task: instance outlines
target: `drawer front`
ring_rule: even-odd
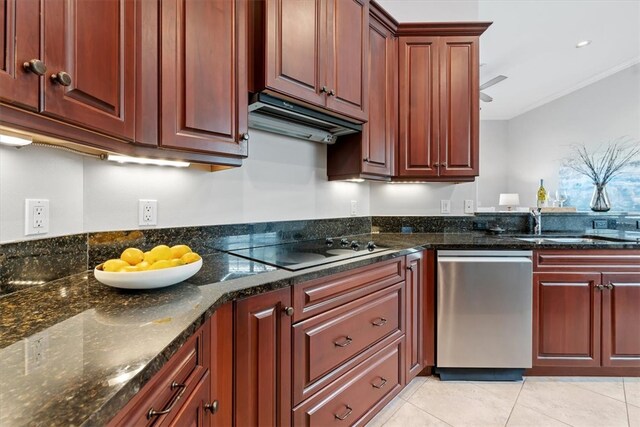
[[[577,271],[584,272],[593,271],[597,272],[608,271],[618,271],[622,272],[631,271],[640,271],[640,251],[634,250],[542,250],[534,252],[534,271],[543,272],[550,271],[574,272]]]
[[[373,416],[375,412],[401,390],[401,366],[403,337],[392,344],[378,352],[313,397],[293,410],[293,424],[297,426],[344,426],[364,423]]]
[[[298,284],[293,287],[293,302],[295,311],[293,321],[297,322],[328,310],[342,305],[390,285],[405,280],[405,257],[399,257],[334,275]]]
[[[293,326],[294,360],[294,399],[296,403],[310,395],[311,390],[316,382],[326,383],[325,377],[331,377],[333,370],[376,343],[393,334],[401,335],[403,328],[403,310],[404,281],[365,297],[297,324]]]
[[[148,426],[160,422],[165,422],[176,414],[184,400],[193,390],[203,375],[208,371],[208,351],[203,341],[208,334],[208,324],[191,337],[152,379],[108,425],[128,426]],[[172,405],[172,410],[167,414],[148,417],[149,410],[162,411],[167,409]]]

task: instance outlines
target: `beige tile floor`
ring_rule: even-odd
[[[369,423],[367,427],[414,427],[423,426],[486,427],[500,426],[517,427],[553,427],[557,426],[592,427],[640,427],[640,378],[564,377],[528,377],[522,382],[441,382],[435,377],[417,377]]]

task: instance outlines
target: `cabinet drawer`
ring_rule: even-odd
[[[581,272],[592,271],[596,272],[611,271],[621,272],[632,271],[640,271],[640,250],[621,250],[543,250],[534,252],[534,271],[543,272],[553,272],[557,271],[568,272]]]
[[[349,302],[395,283],[402,281],[405,277],[405,257],[400,257],[326,277],[306,282],[293,287],[293,302],[295,311],[292,321],[296,322],[305,319]]]
[[[401,368],[403,336],[393,343],[375,354],[342,377],[337,381],[293,410],[293,425],[300,426],[334,426],[358,425],[363,424],[367,421],[401,389]]]
[[[205,355],[206,348],[203,342],[208,333],[208,323],[189,339],[165,365],[109,424],[111,426],[148,426],[166,422],[174,417],[187,397],[192,393],[199,381],[208,370],[208,355]],[[148,417],[149,410],[160,411],[165,410],[174,403],[172,409],[168,414]]]
[[[294,404],[309,396],[319,388],[343,373],[345,369],[334,371],[347,361],[386,337],[394,335],[400,336],[403,332],[403,309],[404,281],[335,309],[293,325],[293,343],[295,356],[293,360],[294,392]]]

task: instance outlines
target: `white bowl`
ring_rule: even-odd
[[[102,264],[98,265],[94,270],[94,275],[97,280],[102,283],[109,286],[124,289],[152,289],[166,287],[183,281],[195,275],[201,268],[203,264],[202,258],[196,262],[180,266],[157,270],[134,272],[106,272],[102,270]]]

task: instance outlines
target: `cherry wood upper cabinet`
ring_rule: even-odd
[[[367,105],[366,66],[368,55],[369,13],[368,0],[327,0],[327,23],[328,27],[326,43],[327,48],[326,67],[326,80],[329,91],[327,98],[327,108],[345,114],[363,121],[367,121]]]
[[[251,0],[249,4],[251,20],[249,36],[249,90],[253,93],[263,91],[272,92],[361,121],[366,121],[367,89],[365,82],[366,61],[368,38],[369,0]]]
[[[248,137],[247,128],[246,41],[247,12],[245,0],[228,1],[166,0],[161,2],[161,73],[160,86],[161,100],[160,121],[161,131],[160,146],[169,148],[226,155],[247,156]]]
[[[472,181],[479,173],[479,37],[491,23],[444,23],[440,24],[400,24],[398,29],[399,39],[399,134],[397,164],[397,179],[420,179],[436,181]]]
[[[603,273],[602,282],[605,288],[602,292],[602,365],[616,367],[640,367],[640,309],[640,273]]]
[[[44,62],[49,70],[43,81],[44,92],[43,113],[127,140],[134,140],[135,75],[134,59],[135,17],[135,4],[133,0],[114,0],[106,1],[84,0],[46,0],[44,4]]]
[[[478,37],[442,37],[439,39],[440,89],[440,176],[448,177],[477,176],[479,172],[479,60]]]
[[[292,402],[291,387],[291,317],[286,309],[291,309],[291,290],[287,288],[275,291],[247,298],[236,303],[235,314],[235,418],[235,426],[266,426],[271,425],[284,426],[291,425],[291,406]]]
[[[366,60],[366,82],[368,98],[368,122],[364,124],[361,133],[346,135],[339,138],[337,143],[327,146],[327,175],[330,180],[338,180],[364,178],[375,180],[388,180],[393,172],[394,145],[396,140],[397,122],[397,39],[394,35],[394,24],[376,4],[371,4],[368,37],[368,56]]]
[[[41,4],[40,0],[0,0],[0,101],[18,105],[34,110],[38,109],[40,75],[45,73],[46,65],[42,60],[39,41],[40,33],[39,19]],[[27,63],[27,68],[22,64]]]

